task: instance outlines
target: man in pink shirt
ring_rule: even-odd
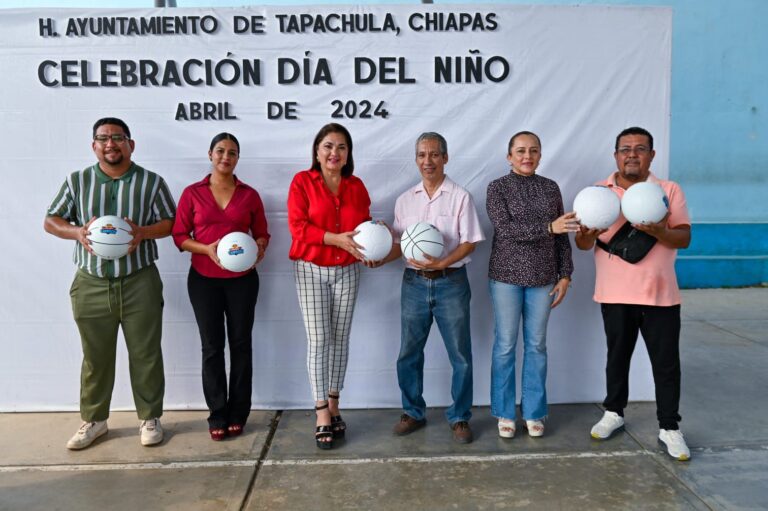
[[[477,242],[484,240],[475,205],[469,193],[445,175],[444,168],[448,161],[447,143],[439,133],[423,133],[416,141],[416,162],[422,177],[421,182],[404,192],[396,201],[394,227],[397,236],[392,250],[382,264],[401,257],[400,235],[407,227],[419,222],[428,222],[440,231],[444,240],[444,250],[440,257],[429,257],[424,261],[408,259],[401,290],[401,346],[397,364],[398,381],[401,389],[404,412],[394,428],[395,435],[406,435],[426,425],[426,404],[422,396],[423,384],[424,349],[433,321],[437,323],[452,365],[451,395],[454,402],[445,412],[455,440],[460,443],[469,443],[474,439],[469,425],[473,392],[472,361],[469,308],[471,293],[465,267]]]
[[[669,213],[657,224],[633,225],[635,229],[645,232],[657,240],[645,257],[633,264],[599,247],[595,248],[596,279],[594,300],[600,303],[607,340],[608,351],[606,369],[607,394],[603,404],[605,408],[604,416],[591,430],[592,438],[604,440],[624,426],[623,410],[627,405],[630,362],[639,331],[643,335],[653,370],[657,407],[657,418],[660,426],[659,441],[665,445],[669,454],[682,462],[690,459],[690,452],[679,429],[680,369],[679,346],[680,322],[680,295],[674,268],[677,249],[688,247],[691,238],[689,217],[683,192],[675,182],[657,179],[649,170],[655,154],[652,135],[644,128],[630,127],[617,135],[614,155],[618,170],[599,184],[608,187],[621,198],[626,190],[637,183],[648,181],[661,185],[669,201]],[[621,215],[610,228],[601,230],[581,228],[574,241],[579,249],[592,250],[598,239],[606,244],[627,220]]]

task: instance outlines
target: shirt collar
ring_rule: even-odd
[[[320,170],[309,169],[309,173],[312,178],[317,181],[319,181],[323,180],[322,173],[322,171]],[[348,178],[350,176],[344,176],[343,173],[341,177],[343,181],[344,180]]]
[[[436,191],[432,198],[438,197],[441,193],[450,193],[454,191],[457,185],[451,180],[447,174],[446,174],[443,181],[440,186]],[[422,193],[426,194],[426,190],[424,185],[423,180],[418,183],[411,189],[414,194]]]
[[[127,171],[121,176],[117,178],[113,178],[107,175],[100,167],[97,162],[93,167],[95,173],[98,181],[102,184],[107,183],[113,181],[129,181],[132,177],[136,171],[137,165],[131,161],[131,164]]]
[[[211,174],[209,172],[209,174],[205,176],[202,180],[196,183],[195,182],[195,186],[202,187],[208,187],[210,183]],[[234,175],[235,184],[236,188],[237,186],[241,186],[243,183],[238,179],[237,175]]]
[[[618,171],[614,171],[607,179],[606,184],[609,187],[618,187],[617,182]],[[646,181],[652,183],[659,184],[660,180],[650,171]]]

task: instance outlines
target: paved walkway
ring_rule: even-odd
[[[545,438],[529,439],[520,426],[515,440],[499,439],[487,408],[477,408],[472,424],[478,438],[467,447],[453,444],[440,410],[430,410],[427,427],[403,439],[390,433],[399,410],[356,410],[343,412],[350,428],[347,440],[338,448],[321,452],[315,448],[312,436],[313,418],[309,411],[257,411],[252,414],[245,436],[218,443],[208,441],[203,412],[168,412],[163,418],[167,438],[159,447],[141,448],[134,413],[113,413],[108,436],[86,451],[68,452],[63,445],[80,423],[75,413],[0,414],[0,510],[177,510],[257,510],[524,509],[768,509],[768,293],[768,289],[684,291],[682,346],[683,374],[682,425],[694,459],[684,464],[669,458],[656,443],[657,428],[654,403],[634,403],[626,410],[627,431],[601,443],[589,438],[589,428],[603,413],[597,404],[552,405]]]

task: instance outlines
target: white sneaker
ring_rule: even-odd
[[[140,428],[141,444],[144,446],[149,446],[159,444],[163,439],[163,430],[158,417],[153,419],[145,420],[141,422]]]
[[[89,446],[99,437],[104,435],[108,432],[107,421],[103,421],[87,422],[83,422],[78,430],[69,440],[66,445],[67,448],[71,450],[78,450],[83,449]]]
[[[615,412],[605,411],[603,416],[599,422],[595,424],[591,430],[591,435],[593,439],[604,440],[609,438],[618,430],[623,429],[624,425],[624,419]]]
[[[664,444],[670,456],[680,461],[688,461],[690,458],[690,451],[685,441],[682,433],[678,430],[670,430],[660,429],[659,435],[658,439],[660,443]]]

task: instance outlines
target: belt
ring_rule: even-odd
[[[450,267],[443,270],[420,270],[412,269],[408,268],[407,271],[413,272],[422,277],[432,280],[442,278],[455,272],[461,270],[463,266],[459,267]]]

